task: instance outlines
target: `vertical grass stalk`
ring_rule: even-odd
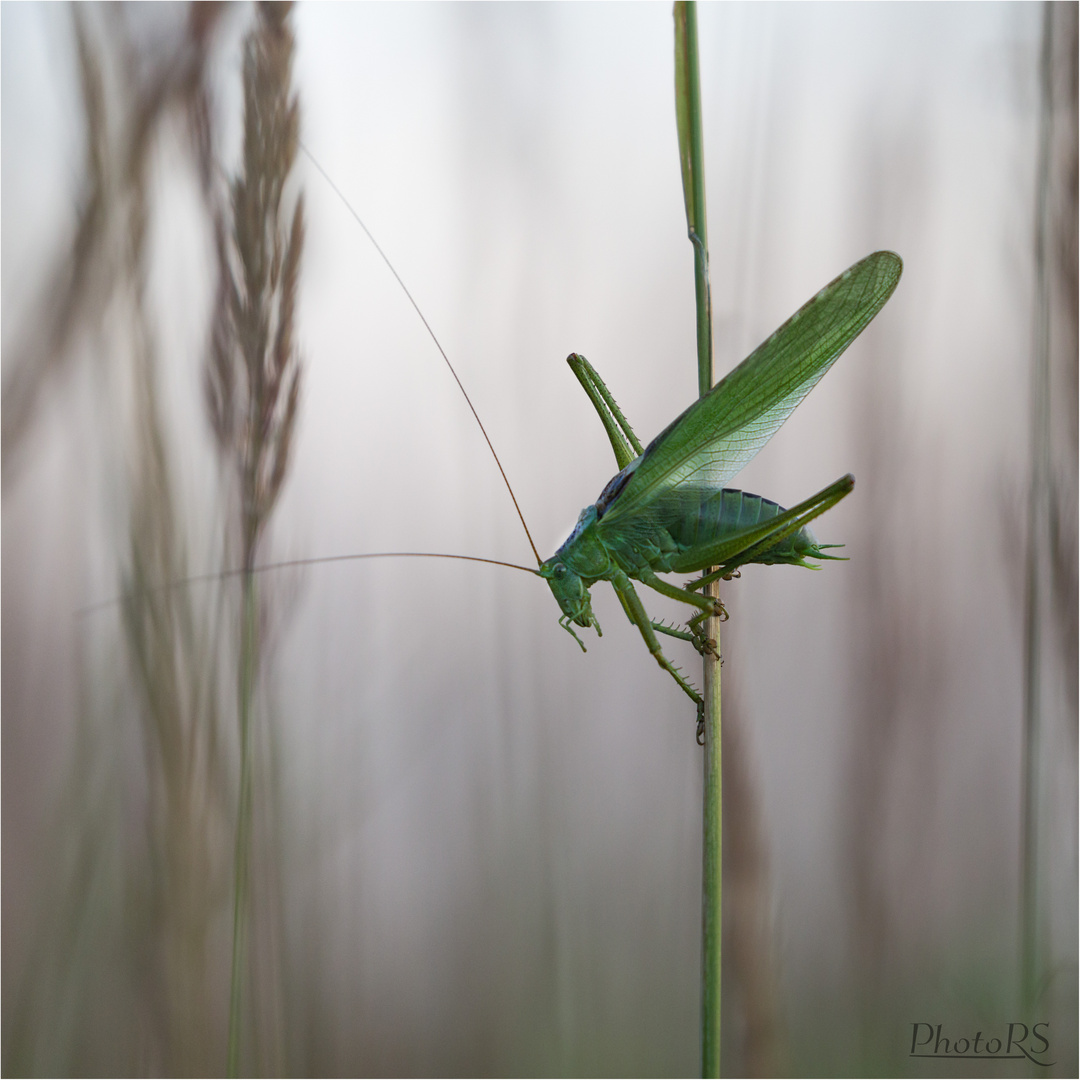
[[[1024,693],[1022,791],[1020,934],[1021,940],[1021,1002],[1027,1016],[1036,1007],[1041,979],[1039,956],[1039,837],[1042,635],[1046,591],[1044,565],[1049,555],[1049,476],[1050,472],[1049,389],[1049,296],[1047,276],[1049,217],[1050,154],[1052,135],[1052,5],[1044,3],[1042,43],[1039,68],[1040,104],[1036,183],[1035,244],[1035,317],[1031,399],[1031,474],[1029,492],[1025,578],[1024,645]]]
[[[710,616],[705,625],[707,638],[715,643],[715,655],[703,655],[704,737],[701,990],[701,1067],[703,1077],[720,1076],[722,882],[721,681],[720,673],[719,618]],[[676,106],[681,172],[689,238],[694,249],[697,348],[699,397],[711,390],[714,380],[703,149],[697,34],[696,4],[681,0],[674,5]],[[708,585],[707,594],[719,598],[718,582]]]
[[[243,569],[239,665],[237,672],[240,770],[236,823],[232,953],[227,1070],[230,1077],[240,1074],[248,934],[253,902],[250,888],[254,841],[255,694],[261,662],[259,605],[254,580],[256,553],[285,478],[297,415],[301,365],[294,337],[294,321],[304,229],[303,200],[297,193],[290,214],[286,195],[299,144],[299,106],[290,86],[294,41],[289,24],[290,4],[259,3],[256,22],[243,47],[244,132],[242,173],[230,185],[228,204],[214,216],[219,281],[205,381],[207,409],[223,465],[235,475],[238,491],[238,520]]]
[[[227,1059],[227,1074],[232,1077],[239,1076],[240,1050],[240,1019],[242,1015],[242,990],[247,931],[247,914],[250,905],[249,894],[253,805],[252,764],[252,708],[258,656],[257,623],[257,601],[253,571],[245,565],[242,581],[242,614],[238,693],[240,756],[240,775],[234,861],[233,929]]]

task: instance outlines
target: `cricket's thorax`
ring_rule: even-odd
[[[594,505],[583,510],[573,531],[553,556],[542,565],[540,572],[547,581],[564,615],[563,626],[569,620],[581,626],[593,626],[600,631],[591,609],[589,587],[610,572],[612,564],[610,555],[596,531],[597,513]]]
[[[553,557],[590,584],[606,576],[611,567],[611,558],[607,548],[597,534],[596,526],[598,517],[596,505],[591,505],[582,511],[572,532]]]

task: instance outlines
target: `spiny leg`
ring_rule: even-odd
[[[651,625],[654,630],[669,636],[697,645],[699,637],[690,631],[679,630],[675,626],[667,624],[658,620],[652,620]]]
[[[679,587],[666,582],[646,567],[637,572],[639,579],[646,585],[665,596],[697,607],[705,618],[709,615],[721,615],[722,609],[718,600]]]
[[[719,660],[721,656],[718,650],[718,643],[716,638],[709,637],[700,624],[700,618],[696,617],[687,623],[694,647],[702,657],[709,656]]]
[[[613,586],[630,618],[638,627],[650,652],[661,667],[667,671],[696,705],[699,723],[704,714],[704,702],[700,695],[663,653],[655,633],[653,623],[649,617],[629,578],[621,571],[612,580]]]
[[[654,630],[667,635],[693,644],[697,646],[701,635],[690,631],[684,631],[658,620],[650,620],[650,624]],[[624,595],[616,589],[616,594],[630,622],[636,625],[637,621]]]
[[[727,614],[719,600],[674,586],[655,575],[651,570],[646,569],[639,572],[642,582],[661,594],[697,607],[700,611],[687,621],[688,629],[696,649],[702,655],[710,654],[718,657],[715,640],[707,637],[701,626],[702,621],[713,614],[722,619],[727,619]]]
[[[698,619],[707,616],[704,612],[693,620],[693,625],[688,621],[689,630],[679,630],[674,626],[652,619],[651,624],[654,630],[675,638],[691,643],[701,656],[710,655],[720,660],[720,655],[717,651],[717,643],[715,639],[708,638],[698,624]]]
[[[615,454],[618,468],[622,470],[635,457],[643,453],[643,448],[603,381],[585,357],[572,353],[567,359],[569,365],[590,398],[607,432]]]
[[[716,651],[716,640],[706,637],[705,632],[701,624],[712,613],[708,612],[700,612],[688,620],[687,624],[690,631],[701,644],[699,650],[703,655],[706,649],[719,659],[719,655]],[[730,618],[721,601],[717,600],[720,610],[718,617],[722,622]]]

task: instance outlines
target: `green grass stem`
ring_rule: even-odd
[[[721,765],[721,668],[718,656],[703,656],[704,733],[701,996],[701,1070],[704,1077],[719,1077],[721,1055],[722,800]],[[674,4],[676,103],[680,158],[688,231],[694,252],[697,353],[699,396],[705,396],[714,382],[709,271],[697,34],[696,4],[681,1]],[[706,621],[706,637],[716,642],[716,654],[720,652],[718,617]],[[707,587],[708,595],[719,597],[718,583],[714,582]]]

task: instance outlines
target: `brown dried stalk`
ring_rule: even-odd
[[[215,214],[215,242],[220,276],[204,382],[208,412],[222,461],[238,478],[243,593],[238,691],[241,763],[236,835],[232,967],[229,1020],[228,1073],[239,1075],[247,937],[251,903],[250,886],[253,840],[253,700],[261,658],[258,611],[253,570],[259,542],[282,487],[296,423],[301,374],[300,356],[294,340],[295,309],[304,231],[303,198],[298,192],[290,216],[284,205],[299,143],[299,107],[291,86],[294,39],[288,24],[291,5],[264,3],[257,6],[257,23],[244,42],[244,135],[242,171],[229,188],[230,224],[224,205]]]
[[[231,234],[223,212],[216,215],[215,234],[220,279],[205,379],[207,408],[222,458],[234,466],[240,482],[243,568],[252,568],[257,543],[276,501],[286,474],[297,412],[301,367],[294,339],[295,305],[304,232],[303,199],[297,195],[288,229],[283,229],[282,200],[298,149],[299,117],[297,98],[290,93],[294,40],[287,23],[290,4],[259,4],[259,23],[245,43],[244,74],[245,118],[243,172],[230,186]]]

